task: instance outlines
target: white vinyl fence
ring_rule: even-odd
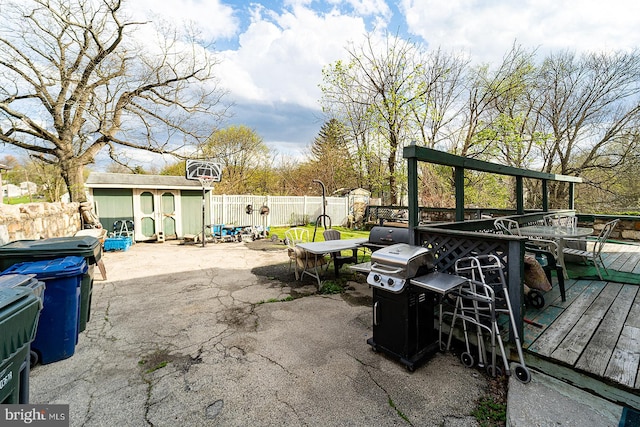
[[[211,200],[211,224],[240,225],[261,225],[266,227],[302,225],[316,220],[323,213],[321,196],[264,196],[242,195],[212,195]],[[349,212],[349,197],[326,197],[326,214],[330,219],[332,226],[343,226],[347,224]],[[268,207],[268,215],[261,214],[264,206]],[[253,212],[248,215],[247,210],[248,205],[252,207]]]

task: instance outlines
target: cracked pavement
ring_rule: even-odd
[[[137,243],[125,252],[104,253],[108,281],[95,272],[92,299],[91,317],[86,330],[80,334],[74,355],[66,360],[34,367],[30,376],[30,403],[70,404],[71,426],[245,426],[249,425],[352,426],[477,426],[470,414],[478,398],[486,393],[487,381],[478,371],[467,369],[452,354],[437,354],[412,374],[394,360],[373,352],[365,340],[372,335],[370,291],[365,283],[349,282],[350,288],[344,295],[316,295],[315,279],[293,280],[285,247],[257,250],[248,243],[209,244],[205,247],[168,243]],[[291,295],[296,299],[281,302]]]

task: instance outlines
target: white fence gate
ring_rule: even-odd
[[[211,200],[211,224],[240,225],[262,225],[268,227],[301,225],[315,221],[322,213],[322,196],[264,196],[242,195],[212,195]],[[342,226],[347,225],[349,213],[349,199],[345,197],[326,197],[326,215],[330,216],[332,226]],[[269,211],[268,215],[261,215],[261,208],[264,206],[268,207]],[[253,209],[251,214],[246,213],[249,205]]]

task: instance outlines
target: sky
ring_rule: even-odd
[[[226,124],[242,124],[254,129],[271,149],[283,156],[304,157],[324,121],[319,101],[322,68],[346,56],[346,47],[351,41],[357,45],[368,31],[387,31],[426,45],[430,49],[442,49],[467,55],[475,63],[498,63],[515,42],[525,48],[537,48],[541,54],[567,49],[577,52],[627,50],[640,46],[640,31],[637,26],[640,13],[640,2],[636,0],[523,0],[286,0],[282,1],[266,0],[245,1],[237,0],[131,0],[127,3],[133,16],[149,19],[160,17],[179,23],[183,21],[193,23],[201,29],[201,38],[213,46],[222,61],[217,71],[221,84],[230,92],[226,100],[234,104]],[[140,160],[147,158],[140,152]]]
[[[637,28],[640,4],[637,0],[527,0],[521,1],[499,0],[319,0],[251,1],[229,0],[135,0],[139,13],[152,10],[157,14],[194,22],[202,28],[204,38],[212,41],[222,60],[218,71],[223,86],[229,90],[229,99],[235,103],[228,124],[243,124],[255,130],[270,148],[285,156],[304,157],[324,121],[319,102],[322,68],[346,56],[346,47],[349,42],[359,43],[367,31],[376,30],[399,34],[431,49],[439,48],[465,54],[475,63],[498,63],[514,43],[544,52],[569,49],[577,52],[628,49],[640,46],[640,32]]]

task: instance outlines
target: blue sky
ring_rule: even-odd
[[[629,49],[640,46],[640,32],[637,27],[640,5],[637,0],[524,0],[287,0],[283,1],[197,0],[126,0],[132,16],[153,19],[159,16],[175,22],[188,21],[200,27],[203,39],[213,44],[222,62],[217,70],[222,84],[229,92],[229,100],[235,103],[229,124],[244,124],[254,129],[272,149],[282,155],[298,157],[303,156],[317,134],[323,122],[319,102],[320,96],[321,71],[324,66],[346,57],[345,48],[348,42],[359,43],[366,32],[375,29],[403,35],[434,49],[439,48],[468,55],[472,61],[497,63],[515,42],[527,48],[538,48],[542,54],[550,50],[568,49],[577,51]],[[135,154],[145,168],[155,162],[143,152]]]
[[[525,47],[539,48],[542,53],[549,50],[570,49],[577,51],[627,49],[640,45],[640,33],[637,29],[637,18],[640,14],[640,2],[633,0],[611,0],[605,4],[599,0],[527,0],[521,1],[497,0],[405,0],[397,1],[373,0],[296,0],[274,1],[206,0],[152,0],[156,12],[165,9],[172,14],[178,8],[185,17],[199,22],[214,42],[223,59],[220,71],[222,82],[230,91],[230,98],[236,103],[230,123],[244,124],[256,130],[270,147],[284,155],[303,156],[322,125],[322,116],[319,104],[322,67],[344,57],[347,43],[362,40],[364,33],[374,29],[399,33],[431,48],[440,48],[465,53],[475,62],[498,62],[516,40]]]

